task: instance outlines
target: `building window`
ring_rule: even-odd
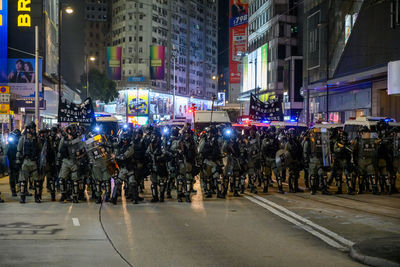
[[[276,78],[278,78],[278,82],[283,82],[283,70],[284,70],[283,66],[279,66],[278,68],[278,72],[277,73],[278,77]]]
[[[139,36],[139,42],[142,42],[143,41],[143,37],[141,36]]]

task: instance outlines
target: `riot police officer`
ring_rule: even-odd
[[[313,195],[315,194],[320,184],[322,184],[322,194],[328,195],[330,194],[327,188],[327,173],[325,168],[327,164],[325,160],[328,155],[329,151],[329,142],[326,137],[324,140],[321,133],[321,128],[313,128],[310,132],[310,143],[306,143],[304,148],[306,152],[308,149],[310,152],[310,158],[309,162],[311,186],[311,190]],[[309,149],[308,144],[310,147]]]
[[[178,176],[178,159],[180,155],[178,155],[176,149],[179,145],[177,144],[180,142],[179,137],[179,130],[176,126],[171,129],[170,135],[166,134],[164,136],[164,140],[165,146],[169,154],[171,155],[167,164],[168,169],[167,192],[166,194],[167,198],[172,198],[171,193],[172,188],[175,186],[176,180]],[[182,192],[182,190],[179,191]]]
[[[228,129],[226,134],[229,136],[223,145],[222,150],[224,154],[227,158],[226,163],[224,170],[224,177],[229,178],[230,183],[233,185],[234,196],[237,197],[239,196],[240,184],[240,176],[242,167],[240,163],[240,150],[238,142],[235,131]]]
[[[16,164],[16,160],[17,148],[19,140],[21,136],[21,133],[19,129],[16,129],[10,134],[8,138],[7,155],[9,163],[9,181],[10,187],[12,194],[13,198],[17,196],[16,189],[16,185],[18,181],[19,169],[17,165]]]
[[[144,180],[145,173],[146,155],[146,151],[147,147],[143,141],[143,133],[142,129],[138,128],[134,133],[133,142],[132,141],[134,151],[133,154],[133,164],[134,176],[131,184],[130,185],[130,191],[132,195],[132,200],[134,204],[137,204],[144,199],[139,196],[139,189]]]
[[[249,184],[251,192],[256,194],[257,192],[256,187],[256,183],[261,174],[260,172],[261,170],[261,163],[260,146],[260,142],[259,137],[255,128],[254,126],[249,132],[248,137],[247,135],[248,147],[248,170]]]
[[[79,184],[82,183],[81,177],[78,174],[78,168],[80,160],[85,156],[86,152],[86,148],[84,142],[79,134],[78,129],[76,124],[72,124],[67,126],[65,130],[65,136],[61,140],[59,146],[57,157],[57,166],[59,166],[60,170],[59,176],[60,180],[60,185],[61,197],[59,201],[62,203],[69,198],[69,194],[68,185],[70,185],[72,190],[73,203],[78,203],[79,188]]]
[[[347,138],[348,137],[347,132],[339,131],[338,136],[335,142],[333,150],[333,163],[332,170],[336,173],[335,177],[338,185],[338,189],[336,194],[342,194],[342,185],[343,181],[342,177],[344,172],[347,187],[347,191],[349,195],[353,195],[354,193],[355,182],[355,178],[352,174],[352,162],[351,164],[352,151],[350,147],[350,144]]]
[[[100,204],[102,199],[102,185],[104,186],[105,190],[104,198],[107,202],[111,200],[111,177],[117,173],[117,168],[115,164],[115,161],[111,158],[112,146],[110,142],[104,134],[102,134],[101,130],[96,134],[92,134],[92,138],[88,139],[86,142],[87,147],[87,151],[90,161],[92,168],[92,176],[95,182],[95,186],[96,204]]]
[[[119,137],[119,141],[115,153],[115,157],[119,166],[120,170],[115,180],[114,187],[111,199],[112,204],[117,204],[117,197],[121,194],[122,184],[125,183],[130,185],[134,185],[134,172],[132,163],[134,150],[131,140],[132,137],[130,132],[122,132]],[[134,201],[138,202],[136,196]],[[128,193],[126,190],[126,196]],[[132,188],[131,186],[128,188]]]
[[[275,158],[276,153],[279,149],[279,143],[275,135],[274,127],[267,132],[267,133],[262,142],[261,148],[262,154],[264,158],[264,176],[265,174],[263,192],[267,194],[269,183],[272,179],[272,174],[274,173],[276,178],[278,182],[278,187],[280,191],[283,191],[282,186],[282,181],[280,181],[280,175],[278,175],[277,170]]]
[[[193,136],[193,131],[189,128],[187,128],[182,132],[180,141],[175,141],[173,144],[172,150],[177,157],[177,165],[178,169],[177,180],[177,197],[179,202],[182,202],[183,190],[186,202],[191,202],[190,195],[192,188],[192,184],[194,177],[198,172],[197,161],[197,151],[195,142]]]
[[[393,159],[393,146],[392,139],[389,133],[389,127],[388,123],[381,119],[377,124],[376,128],[378,132],[376,160],[377,164],[376,166],[377,168],[378,179],[381,193],[385,192],[390,195],[391,189],[391,185],[389,171],[392,167]]]
[[[298,179],[299,181],[302,159],[303,153],[301,144],[295,135],[294,129],[292,127],[288,132],[287,137],[288,141],[285,145],[285,149],[288,153],[289,178],[288,183],[289,181],[289,192],[294,193],[299,192],[303,192],[303,190],[299,188],[298,183]]]
[[[378,136],[376,132],[371,132],[368,127],[364,126],[359,130],[357,138],[355,140],[353,152],[354,153],[353,157],[358,160],[356,160],[356,164],[358,172],[358,183],[359,189],[358,194],[362,194],[365,190],[366,180],[368,180],[371,182],[373,194],[379,194],[378,186],[376,176],[376,160],[377,138]]]
[[[223,198],[220,181],[221,169],[222,161],[221,149],[218,141],[218,137],[216,129],[213,125],[205,129],[206,135],[201,139],[199,144],[198,149],[203,166],[203,172],[206,198],[212,198],[212,184],[213,182],[217,190],[217,198]]]
[[[396,187],[396,179],[397,173],[400,173],[400,127],[394,127],[391,132],[391,135],[393,147],[393,158],[392,167],[390,170],[390,175],[391,193],[398,193],[398,191]]]
[[[146,153],[150,156],[151,160],[151,184],[152,198],[151,202],[164,202],[164,199],[168,174],[167,163],[168,161],[166,147],[162,145],[161,138],[161,134],[159,129],[154,129],[152,133],[151,143],[150,143]]]
[[[16,164],[18,165],[22,163],[21,171],[19,176],[20,190],[20,203],[25,203],[26,199],[26,189],[29,178],[34,181],[35,197],[35,202],[40,204],[41,200],[41,194],[40,196],[42,182],[40,177],[38,173],[38,163],[40,155],[40,149],[38,140],[36,134],[36,125],[33,121],[26,126],[24,134],[20,139],[18,145],[16,159],[17,157]]]
[[[57,177],[56,166],[56,158],[57,152],[53,144],[52,145],[53,139],[49,135],[50,131],[47,129],[41,129],[39,132],[39,140],[41,147],[41,151],[40,162],[39,166],[40,174],[43,177],[42,180],[46,177],[49,187],[51,195],[51,200],[55,202],[55,195],[56,191],[55,185]]]

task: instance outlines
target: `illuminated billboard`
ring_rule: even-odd
[[[229,74],[230,72],[229,81],[230,84],[240,84],[241,80],[241,74],[240,67],[242,54],[243,54],[247,51],[248,25],[248,0],[230,0],[230,38],[229,42],[230,46],[229,53]]]
[[[150,46],[150,78],[153,80],[162,80],[164,79],[165,69],[165,47],[163,46],[152,46],[154,45]]]
[[[137,90],[136,89],[132,90],[128,90],[127,96],[128,114],[130,115],[134,115],[138,116],[143,115],[148,115],[149,111],[149,95],[148,97],[149,91],[147,90],[141,89]]]
[[[4,83],[7,82],[7,61],[8,33],[8,1],[6,0],[0,0],[0,83]]]
[[[121,80],[122,72],[121,67],[122,51],[122,47],[107,47],[107,77],[111,80]]]
[[[258,89],[259,90],[268,90],[268,60],[267,56],[268,52],[268,46],[269,45],[265,44],[256,50],[252,52],[247,56],[243,58],[243,71],[242,88],[242,92]]]

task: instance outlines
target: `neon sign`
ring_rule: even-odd
[[[18,0],[17,7],[18,14],[17,23],[18,27],[31,27],[31,16],[30,14],[31,10],[30,3],[31,5],[31,0]]]

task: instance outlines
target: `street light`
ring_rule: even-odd
[[[86,62],[85,62],[86,67],[87,85],[86,83],[87,93],[87,99],[90,95],[89,94],[89,60],[93,62],[97,59],[93,56],[86,56]]]
[[[75,11],[70,7],[67,7],[65,10],[67,14],[71,14]]]
[[[59,100],[61,100],[61,40],[62,24],[63,4],[60,0],[59,4],[59,8],[58,27],[58,84],[59,96]],[[67,7],[64,11],[68,14],[72,14],[74,12],[72,8],[71,7]]]

